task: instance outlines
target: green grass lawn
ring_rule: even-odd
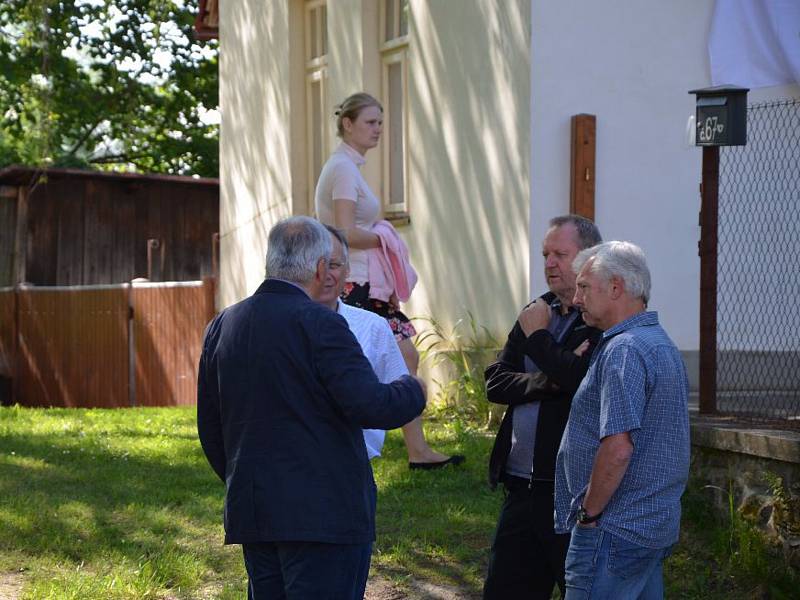
[[[237,547],[222,547],[221,506],[222,486],[207,466],[195,434],[193,409],[77,410],[0,408],[0,573],[25,569],[23,599],[141,599],[171,596],[181,598],[243,598],[245,577]]]
[[[40,600],[94,599],[201,598],[241,599],[245,596],[245,575],[239,548],[222,546],[221,512],[223,488],[206,463],[195,434],[194,408],[108,410],[21,409],[0,407],[0,574],[23,572],[22,598]],[[378,532],[371,572],[391,580],[402,589],[410,578],[457,586],[470,594],[478,593],[486,567],[488,547],[503,494],[490,492],[485,482],[486,464],[493,436],[465,425],[457,418],[426,425],[429,439],[438,450],[467,454],[466,465],[437,472],[409,471],[400,433],[390,432],[383,457],[374,462],[379,491]],[[696,493],[688,512],[698,523],[685,523],[684,541],[667,565],[668,598],[750,598],[754,589],[768,592],[774,599],[797,589],[797,580],[782,580],[775,570],[748,571],[720,558],[719,530],[710,526],[713,520]]]

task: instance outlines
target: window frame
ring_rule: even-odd
[[[408,191],[408,67],[408,57],[410,42],[410,35],[408,31],[404,34],[400,35],[400,15],[404,7],[410,7],[408,0],[382,0],[380,7],[379,27],[378,31],[381,72],[381,95],[384,107],[384,131],[382,147],[382,202],[385,218],[397,224],[410,223]],[[401,163],[403,183],[403,198],[398,201],[391,197],[392,182],[391,177],[391,145],[389,139],[393,133],[390,128],[391,114],[393,110],[389,79],[390,67],[400,64],[402,114],[401,119],[402,152]],[[386,38],[387,12],[390,4],[394,12],[392,19],[393,25],[391,34],[395,37]],[[407,31],[410,19],[406,23]]]
[[[324,165],[329,147],[329,129],[326,122],[328,101],[328,54],[327,31],[327,0],[305,0],[303,5],[304,39],[304,72],[306,144],[306,175],[308,187],[307,200],[307,212],[311,215],[315,215],[315,190],[320,172],[315,174],[314,153],[315,155],[313,100],[315,84],[319,83],[320,109],[319,122],[320,168]],[[320,53],[312,52],[312,30],[316,33],[316,38],[313,42]],[[312,18],[316,27],[312,28]]]

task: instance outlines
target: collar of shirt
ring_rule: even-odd
[[[272,277],[268,279],[271,279],[275,281],[279,281],[293,286],[301,290],[306,296],[310,298],[310,296],[307,290],[306,290],[300,285],[298,283],[279,278],[273,277]]]
[[[603,332],[603,339],[604,341],[616,335],[633,328],[642,326],[659,325],[658,314],[656,311],[644,311],[634,315]]]
[[[553,336],[558,343],[562,343],[568,330],[578,317],[579,313],[574,307],[569,307],[566,313],[562,313],[561,309],[562,303],[557,299],[551,306],[553,310],[553,316],[550,320],[547,329]]]
[[[562,311],[563,304],[560,298],[556,297],[550,304],[551,308],[556,311],[559,316],[564,316],[564,317],[568,315],[576,310],[574,306],[568,307],[566,314],[563,314]]]
[[[366,163],[366,158],[356,150],[347,144],[346,142],[342,141],[337,148],[335,152],[344,154],[350,158],[359,168]]]

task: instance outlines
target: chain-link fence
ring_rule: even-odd
[[[718,244],[717,372],[717,411],[763,420],[779,420],[793,428],[800,428],[800,100],[787,100],[750,105],[747,112],[747,145],[743,147],[722,147],[720,153]]]

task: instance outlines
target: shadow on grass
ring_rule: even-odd
[[[188,585],[199,570],[207,569],[218,573],[223,569],[221,511],[224,489],[206,463],[196,438],[186,435],[163,434],[163,443],[153,442],[145,449],[132,442],[130,449],[118,446],[120,436],[131,443],[134,436],[150,437],[140,432],[114,432],[82,437],[76,434],[6,433],[0,436],[0,549],[23,560],[27,557],[32,561],[46,557],[58,564],[67,562],[99,566],[122,562],[130,564],[133,570],[144,568],[155,570],[165,586]]]
[[[450,431],[430,441],[434,447],[444,453],[460,453],[468,456],[465,465],[430,471],[411,471],[407,466],[405,449],[399,432],[390,432],[382,457],[373,461],[378,487],[377,538],[373,560],[373,571],[401,583],[408,578],[455,586],[472,596],[479,594],[487,565],[489,548],[502,497],[502,492],[491,493],[486,482],[487,460],[493,437],[473,433]]]

